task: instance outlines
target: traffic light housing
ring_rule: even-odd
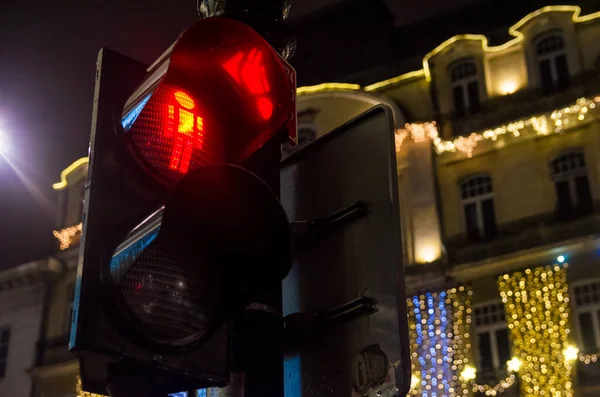
[[[199,21],[150,67],[103,48],[99,55],[90,149],[90,165],[85,195],[83,228],[70,343],[71,350],[78,351],[83,390],[106,395],[112,379],[132,370],[142,374],[155,392],[168,393],[183,390],[227,385],[230,370],[231,318],[253,302],[259,301],[269,286],[279,283],[291,265],[291,238],[287,218],[270,181],[278,172],[279,143],[283,135],[295,140],[295,72],[255,31],[241,23],[222,16]]]

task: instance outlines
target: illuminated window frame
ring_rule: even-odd
[[[579,343],[578,345],[583,352],[586,348],[591,351],[588,353],[597,353],[600,349],[600,278],[589,279],[572,282],[571,287],[573,303],[575,309],[577,328],[577,339]],[[596,346],[591,348],[585,345],[582,330],[580,315],[588,313],[591,315],[592,323]],[[594,298],[595,301],[587,303],[579,303],[582,293],[581,289],[584,287],[590,287],[595,285],[597,298]],[[584,293],[590,293],[589,290]]]

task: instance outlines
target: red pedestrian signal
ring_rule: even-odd
[[[184,174],[204,165],[219,163],[241,164],[280,131],[287,129],[290,140],[295,141],[296,133],[295,98],[295,71],[260,35],[243,23],[222,16],[201,21],[181,35],[180,39],[150,69],[147,77],[125,103],[121,122],[125,136],[129,138],[131,149],[137,160],[161,181],[171,185],[178,182]]]

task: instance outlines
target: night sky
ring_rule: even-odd
[[[176,39],[178,34],[197,19],[195,0],[75,0],[58,2],[34,0],[2,0],[0,7],[0,129],[12,143],[6,160],[0,157],[0,269],[49,255],[53,239],[51,232],[57,221],[54,196],[50,185],[59,179],[60,171],[78,158],[87,155],[91,117],[95,64],[98,50],[105,46],[149,64]],[[401,1],[385,0],[396,16],[398,24],[412,22],[434,13],[439,0]],[[292,17],[302,16],[325,4],[342,0],[299,0],[292,8]],[[447,8],[470,0],[445,0],[443,7]],[[310,45],[315,43],[299,43],[299,45]]]

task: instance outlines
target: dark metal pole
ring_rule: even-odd
[[[217,393],[220,397],[284,397],[283,350],[282,287],[280,275],[275,275],[269,288],[263,291],[263,296],[243,312],[233,323],[233,371],[230,385]],[[290,0],[198,0],[198,13],[203,17],[224,16],[241,21],[255,30],[285,59],[291,57],[295,49],[295,41],[291,32],[285,23],[290,7]],[[280,135],[266,144],[249,158],[243,165],[247,169],[263,179],[276,195],[280,196],[279,166],[281,159],[281,144],[287,140],[287,131],[281,131]]]

